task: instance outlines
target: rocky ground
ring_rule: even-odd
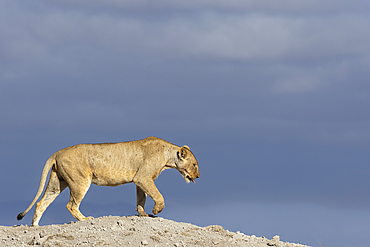
[[[205,227],[200,227],[187,223],[182,223],[169,220],[158,217],[145,217],[131,216],[127,217],[109,216],[78,222],[72,222],[68,224],[31,227],[23,225],[17,226],[0,226],[0,246],[31,246],[35,245],[44,246],[149,246],[175,246],[179,247],[186,246],[234,246],[257,247],[304,247],[305,245],[281,242],[278,235],[274,237],[270,240],[263,237],[249,236],[239,232],[234,233],[223,229],[223,227],[216,225]]]

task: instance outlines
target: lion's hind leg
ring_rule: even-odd
[[[86,179],[84,181],[80,181],[77,185],[77,183],[69,184],[70,192],[70,199],[66,207],[72,215],[75,218],[80,221],[88,219],[94,217],[86,217],[80,212],[79,207],[82,200],[86,194],[90,186],[91,182]]]
[[[42,198],[36,205],[35,211],[31,225],[33,226],[37,226],[44,212],[47,208],[55,199],[67,186],[67,184],[63,179],[59,178],[54,168],[51,171],[49,181],[46,189]]]

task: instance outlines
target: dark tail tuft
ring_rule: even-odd
[[[24,214],[23,213],[19,213],[17,217],[17,220],[21,220],[24,216]]]

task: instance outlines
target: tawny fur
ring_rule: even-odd
[[[144,207],[147,195],[151,197],[155,203],[152,213],[157,214],[163,210],[164,206],[164,199],[156,187],[154,181],[164,169],[176,168],[182,175],[187,183],[199,177],[198,163],[195,157],[187,146],[180,147],[156,137],[149,137],[142,140],[117,143],[91,144],[81,144],[63,149],[53,154],[47,161],[42,172],[39,188],[35,197],[27,209],[16,217],[20,221],[33,206],[43,191],[49,170],[51,169],[49,181],[43,196],[37,204],[31,225],[36,226],[39,222],[43,213],[56,197],[68,186],[70,190],[70,199],[66,207],[77,220],[83,220],[87,219],[79,210],[80,204],[92,183],[101,186],[116,186],[132,182],[136,184],[137,196],[137,205],[136,209],[140,216],[147,216],[144,210]]]

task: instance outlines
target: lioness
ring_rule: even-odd
[[[117,143],[89,144],[81,144],[65,148],[55,153],[47,160],[42,172],[39,188],[36,195],[28,208],[17,216],[18,221],[22,219],[35,203],[43,191],[48,173],[52,166],[48,184],[41,200],[37,203],[31,226],[37,226],[45,210],[60,193],[68,186],[70,190],[70,199],[66,207],[77,220],[83,220],[87,219],[79,210],[80,204],[92,183],[101,186],[116,186],[133,182],[136,184],[137,199],[137,205],[136,210],[140,216],[149,216],[144,212],[144,207],[147,194],[156,202],[152,211],[154,215],[160,213],[165,206],[163,197],[155,186],[154,181],[163,170],[173,168],[177,169],[188,183],[199,177],[198,162],[188,146],[179,147],[162,139],[154,137],[149,137],[141,140]]]

